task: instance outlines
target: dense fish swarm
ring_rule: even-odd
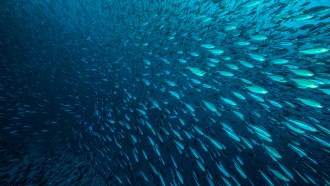
[[[21,1],[1,1],[0,6],[0,165],[0,185],[209,185],[269,185],[330,185],[330,3],[325,0],[103,0],[25,0]]]

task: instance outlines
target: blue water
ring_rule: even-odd
[[[211,0],[132,0],[88,0],[82,1],[27,0],[23,1],[0,1],[0,185],[270,185],[330,185],[330,31],[330,9],[328,1],[288,0],[223,1]]]

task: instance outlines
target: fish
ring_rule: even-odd
[[[288,118],[287,120],[291,123],[302,129],[313,132],[317,132],[317,129],[313,126],[309,124],[299,120],[295,119]]]
[[[325,53],[329,51],[329,49],[321,47],[317,47],[315,48],[310,48],[298,51],[300,52],[300,53],[309,55],[318,54]]]
[[[316,101],[310,99],[296,98],[298,100],[302,102],[302,103],[311,107],[318,108],[323,108],[323,106],[319,103]]]
[[[272,147],[265,145],[263,145],[267,152],[270,156],[278,159],[281,159],[282,157],[278,151]]]
[[[253,93],[262,94],[266,94],[269,92],[267,90],[259,86],[247,86],[246,88]]]
[[[288,178],[278,171],[273,169],[269,169],[270,171],[271,172],[278,178],[281,180],[285,181],[286,182],[290,182],[290,180]]]
[[[197,76],[201,76],[200,77],[204,76],[206,72],[197,67],[187,67],[191,72]]]
[[[256,35],[252,35],[249,37],[253,40],[260,41],[262,41],[267,39],[267,36],[261,34],[257,34]]]

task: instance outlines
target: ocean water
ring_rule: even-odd
[[[2,0],[0,4],[0,185],[211,185],[269,185],[330,185],[330,1],[304,0],[116,0],[32,0],[14,1]]]

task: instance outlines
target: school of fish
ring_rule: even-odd
[[[265,185],[269,186],[286,185],[330,185],[330,4],[326,1],[296,0],[88,0],[83,1],[27,0],[23,1],[1,1],[0,6],[0,154],[0,185],[211,185],[237,186],[242,185]]]

